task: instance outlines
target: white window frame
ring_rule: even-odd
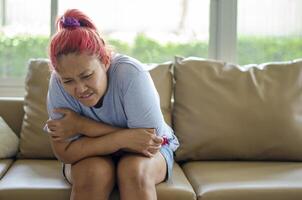
[[[208,53],[210,59],[222,60],[228,62],[236,63],[237,57],[236,59],[237,54],[236,50],[237,44],[237,0],[210,0],[210,13],[209,34],[210,32]],[[0,97],[23,97],[25,93],[24,82],[25,84],[25,78],[0,78]],[[50,22],[51,26],[51,36],[55,30],[54,24],[58,11],[58,0],[51,0],[51,18]]]
[[[209,58],[218,60],[222,60],[228,62],[236,63],[237,59],[237,0],[211,0],[210,9],[210,28],[209,51]]]

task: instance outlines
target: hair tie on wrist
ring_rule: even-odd
[[[77,18],[71,17],[67,17],[63,16],[61,20],[62,23],[64,28],[76,27],[80,27],[81,25],[79,21],[80,20],[75,19]]]

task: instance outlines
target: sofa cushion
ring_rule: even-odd
[[[26,81],[26,95],[24,101],[24,107],[25,113],[20,136],[20,152],[19,157],[24,158],[54,158],[53,152],[52,152],[48,136],[43,130],[44,125],[48,118],[46,107],[46,99],[50,74],[49,67],[49,61],[44,59],[30,60]],[[171,105],[172,83],[171,63],[164,63],[164,64],[145,66],[150,69],[151,76],[159,93],[161,108],[167,124],[171,124]]]
[[[13,160],[11,159],[1,159],[0,162],[0,180],[1,180],[3,176],[4,176],[8,169],[11,165],[13,162]]]
[[[20,132],[23,119],[24,115],[23,104],[23,98],[7,97],[0,97],[0,115],[7,123],[17,136],[20,136]]]
[[[235,159],[250,160],[302,160],[302,111],[302,61],[263,64],[261,65],[239,66],[221,62],[194,58],[188,58],[184,59],[178,58],[175,65],[175,99],[173,115],[174,129],[180,141],[181,146],[176,153],[176,160],[231,160]]]
[[[61,169],[61,163],[56,160],[18,160],[14,162],[14,163],[0,182],[0,199],[13,200],[29,200],[27,199],[36,200],[50,200],[57,199],[55,200],[69,199],[70,193],[70,187],[66,181],[62,178]]]
[[[0,159],[9,158],[10,158],[15,156],[18,150],[19,143],[19,139],[9,126],[6,123],[2,117],[0,115]]]
[[[147,67],[154,82],[154,84],[159,94],[160,98],[161,111],[162,111],[165,120],[167,124],[171,126],[172,122],[171,123],[172,113],[171,115],[172,109],[171,101],[173,82],[172,67],[172,63],[170,62],[166,62],[168,63],[150,65]]]
[[[46,97],[47,95],[49,78],[50,78],[49,64],[48,60],[41,59],[37,60],[32,60],[30,61],[26,78],[25,87],[26,92],[24,102],[24,108],[25,112],[20,135],[20,152],[19,157],[26,158],[54,158],[49,141],[48,136],[43,130],[45,123],[48,118],[46,107]]]
[[[174,163],[173,170],[173,172],[171,182],[164,182],[156,186],[158,199],[161,200],[191,200],[196,199],[196,196],[192,187],[185,175],[183,171],[177,163]]]
[[[226,161],[222,162],[208,161],[197,161],[195,162],[190,162],[183,165],[183,169],[194,189],[199,200],[253,200],[257,199],[274,200],[300,200],[302,196],[302,163],[294,162],[230,162]]]
[[[17,160],[0,182],[0,199],[13,200],[17,199],[20,200],[41,200],[39,199],[48,200],[68,200],[70,195],[70,185],[66,182],[61,173],[62,172],[61,168],[62,166],[60,162],[56,160]],[[173,183],[160,183],[157,187],[158,200],[182,200],[184,199],[189,200],[195,200],[195,194],[192,188],[180,167],[176,163],[174,166]],[[115,190],[110,199],[118,199],[117,190]]]

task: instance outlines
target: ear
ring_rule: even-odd
[[[105,71],[107,72],[110,66],[110,63],[109,63],[105,65],[103,64]]]

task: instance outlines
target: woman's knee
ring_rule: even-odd
[[[154,182],[152,178],[152,177],[149,176],[148,169],[145,162],[144,161],[140,156],[134,156],[130,155],[132,156],[126,156],[120,159],[120,160],[117,167],[117,175],[118,183],[120,186],[129,185],[129,184],[139,188],[143,188],[148,187]]]
[[[85,190],[83,189],[91,190],[95,188],[100,188],[98,189],[109,187],[109,188],[113,187],[115,178],[115,172],[114,165],[112,161],[109,157],[90,157],[92,158],[87,158],[80,161],[76,163],[71,166],[71,171],[72,183],[75,188],[76,189]]]

